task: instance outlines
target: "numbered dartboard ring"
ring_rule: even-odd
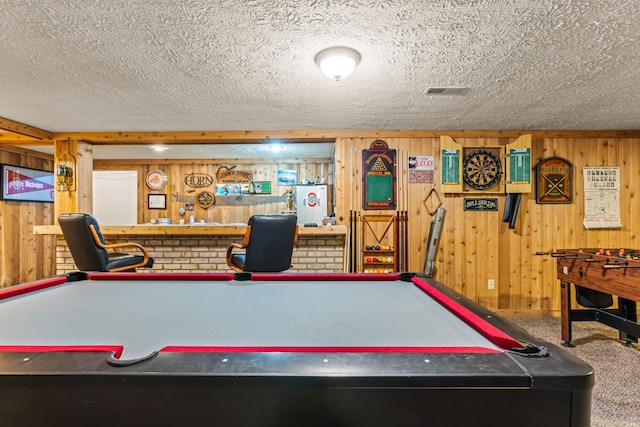
[[[491,151],[483,149],[477,149],[467,154],[464,159],[463,164],[463,181],[470,187],[477,190],[484,190],[492,187],[498,183],[501,176],[501,163],[499,157]]]

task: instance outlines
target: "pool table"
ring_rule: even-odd
[[[538,339],[431,278],[416,274],[228,274],[74,273],[4,289],[0,294],[0,418],[4,426],[82,425],[287,426],[541,426],[590,426],[593,368],[562,349]]]

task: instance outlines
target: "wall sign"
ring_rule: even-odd
[[[408,156],[408,183],[434,183],[434,156]]]
[[[168,182],[168,178],[166,174],[163,170],[153,170],[148,173],[145,181],[148,188],[152,190],[158,191],[164,189]]]
[[[396,149],[388,149],[387,143],[381,140],[376,140],[371,145],[369,150],[363,150],[363,209],[367,210],[374,209],[396,209]]]
[[[206,209],[212,206],[215,202],[215,197],[211,192],[207,191],[203,191],[199,193],[198,193],[196,197],[197,202],[200,207],[204,209]]]
[[[204,173],[195,173],[193,172],[185,176],[184,180],[184,184],[192,188],[204,188],[212,185],[214,180],[212,176],[208,174]]]
[[[497,198],[464,198],[464,211],[498,211],[498,203]]]
[[[54,203],[54,173],[47,171],[39,170],[4,164],[0,166],[0,181],[2,189],[0,193],[0,200],[13,201],[24,201],[45,202]]]
[[[218,183],[227,183],[231,184],[240,183],[245,183],[247,184],[253,181],[253,172],[249,170],[236,170],[235,166],[228,168],[225,166],[221,166],[218,170],[216,174],[216,178]]]
[[[571,163],[565,159],[558,157],[550,157],[542,160],[536,165],[536,202],[539,204],[563,204],[572,203],[573,199],[573,167]]]

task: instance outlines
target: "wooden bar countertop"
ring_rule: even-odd
[[[246,230],[246,224],[213,224],[207,223],[203,224],[198,223],[194,224],[182,224],[160,225],[148,224],[132,225],[110,226],[101,226],[100,230],[102,234],[110,236],[119,235],[164,235],[187,236],[201,235],[236,236],[234,235],[243,236]],[[344,225],[327,225],[325,226],[309,227],[299,226],[299,236],[346,236],[348,228]],[[40,225],[33,227],[33,233],[37,235],[57,235],[62,236],[62,231],[58,225]]]

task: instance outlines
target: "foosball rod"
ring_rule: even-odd
[[[629,265],[628,262],[621,262],[619,263],[611,263],[605,264],[604,263],[603,268],[608,269],[619,269],[617,268],[627,269],[640,268],[640,265]]]
[[[582,259],[593,259],[593,256],[588,254],[569,253],[563,252],[554,252],[540,251],[535,253],[535,255],[541,256],[542,255],[549,255],[553,257],[559,258]]]

